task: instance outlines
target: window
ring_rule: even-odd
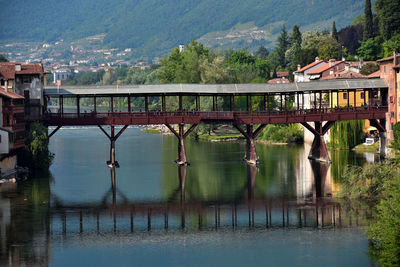
[[[348,99],[348,94],[349,93],[345,92],[343,94],[343,99],[346,99],[344,100]]]
[[[360,99],[364,99],[365,98],[365,94],[366,93],[362,92],[360,94]]]
[[[394,97],[392,96],[390,96],[390,103],[393,104],[394,102]]]
[[[31,83],[31,77],[27,76],[24,76],[23,79],[23,83]]]
[[[5,81],[3,79],[0,81],[0,85],[3,86],[5,85]]]

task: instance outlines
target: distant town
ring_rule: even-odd
[[[53,43],[45,42],[10,42],[0,44],[0,54],[4,55],[10,62],[18,62],[30,64],[35,63],[42,63],[44,68],[52,74],[53,81],[58,80],[65,81],[71,73],[89,72],[96,72],[102,70],[106,71],[111,68],[129,67],[132,68],[145,69],[150,68],[151,64],[155,64],[159,63],[159,58],[150,59],[145,58],[132,61],[132,48],[123,49],[111,48],[104,48],[103,43],[104,35],[99,34],[78,41],[68,42],[61,39]]]

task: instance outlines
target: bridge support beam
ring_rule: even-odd
[[[379,121],[375,119],[370,119],[370,125],[377,128],[379,132],[380,148],[380,157],[383,158],[386,156],[386,141],[387,143],[386,136],[386,131],[385,124],[386,124],[384,119],[382,119]]]
[[[109,135],[100,124],[98,126],[103,133],[107,136],[110,141],[110,160],[109,160],[106,162],[108,166],[108,167],[112,168],[117,167],[118,169],[119,165],[118,161],[116,161],[115,152],[115,143],[116,141],[123,132],[127,129],[129,125],[125,125],[115,136],[115,127],[113,124],[111,127],[111,134]]]
[[[196,128],[197,124],[193,124],[185,133],[184,128],[184,124],[178,124],[178,128],[179,128],[178,132],[170,125],[169,124],[165,124],[169,129],[178,139],[178,148],[177,159],[175,162],[179,165],[188,165],[188,163],[186,157],[184,142],[184,139]]]
[[[335,121],[327,121],[324,126],[322,126],[322,122],[315,122],[315,128],[314,128],[306,122],[301,123],[303,126],[314,134],[314,138],[310,152],[308,158],[314,160],[322,162],[331,162],[326,145],[324,138],[324,136],[328,130],[332,127]]]
[[[239,126],[241,125],[235,124],[232,125],[246,138],[246,153],[244,159],[248,164],[254,165],[258,164],[258,158],[256,152],[255,141],[256,137],[260,134],[263,129],[265,128],[266,124],[261,124],[254,132],[253,129],[253,125],[250,124],[246,125],[246,131]]]

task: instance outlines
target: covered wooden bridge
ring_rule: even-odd
[[[301,83],[279,84],[220,84],[216,85],[196,84],[133,85],[121,86],[49,87],[44,91],[45,105],[42,120],[47,126],[56,126],[55,130],[48,136],[52,136],[61,126],[99,126],[111,141],[109,166],[118,164],[115,160],[115,141],[129,125],[139,125],[164,124],[179,138],[177,164],[187,164],[184,145],[184,140],[199,123],[232,124],[247,139],[246,162],[254,164],[258,161],[254,141],[264,127],[268,124],[300,123],[314,134],[315,138],[310,153],[310,158],[322,161],[329,161],[329,157],[323,137],[335,121],[368,119],[381,132],[385,132],[385,115],[388,110],[388,87],[382,79],[355,79],[351,80],[332,80]],[[111,125],[111,133],[107,133],[102,126]],[[116,134],[115,128],[118,124],[124,127]],[[170,125],[178,124],[177,130]]]

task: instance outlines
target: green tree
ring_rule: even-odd
[[[278,43],[276,50],[277,53],[279,58],[279,63],[282,68],[286,67],[286,60],[285,56],[286,52],[289,47],[290,43],[288,33],[287,33],[285,25],[283,25],[281,31],[280,36],[279,36],[277,41]]]
[[[189,45],[186,46],[184,51],[180,53],[177,48],[172,49],[171,53],[169,57],[164,57],[161,61],[161,67],[158,73],[157,72],[157,77],[161,83],[201,83],[201,76],[199,67],[201,62],[205,59],[212,61],[216,55],[210,50],[205,48],[202,44],[194,41],[191,41]]]
[[[380,43],[378,42],[376,38],[374,39],[369,39],[366,41],[360,42],[361,45],[360,46],[357,50],[358,55],[364,59],[365,60],[375,60],[380,57],[381,49]]]
[[[371,2],[370,0],[366,0],[365,3],[365,8],[364,13],[365,17],[363,25],[364,25],[363,40],[365,41],[369,39],[374,37],[373,26],[373,17],[371,7]]]
[[[301,46],[302,42],[302,37],[299,26],[298,25],[294,25],[292,29],[291,40],[291,45],[298,44],[296,45]]]
[[[400,52],[400,34],[397,34],[393,36],[388,40],[384,42],[383,42],[382,46],[383,50],[383,57],[388,57],[393,55],[393,51],[395,51]]]
[[[360,69],[360,73],[364,75],[368,75],[375,72],[379,70],[379,66],[377,64],[370,62],[362,66],[361,71]]]
[[[116,82],[118,79],[117,73],[115,69],[109,69],[103,76],[103,84],[106,85],[110,85],[116,83]]]
[[[333,38],[329,36],[328,37],[324,37],[319,40],[318,47],[318,54],[319,58],[323,60],[336,59],[341,58],[341,45]]]
[[[230,77],[229,74],[228,68],[225,67],[225,60],[223,56],[216,56],[211,62],[207,59],[205,58],[200,62],[199,67],[200,72],[201,82],[205,84],[211,84],[226,83],[228,82]]]
[[[337,41],[338,41],[338,33],[336,27],[335,21],[333,21],[331,34],[333,39]]]
[[[379,17],[379,24],[380,32],[384,39],[388,40],[394,35],[400,33],[400,1],[396,0],[375,0],[374,7]]]
[[[269,52],[264,46],[260,46],[256,52],[255,55],[256,57],[261,59],[264,60],[266,59],[269,53]]]
[[[8,60],[4,55],[0,54],[0,62],[8,62]]]
[[[49,139],[47,135],[47,130],[44,126],[36,122],[29,125],[29,131],[26,131],[25,140],[25,145],[23,149],[19,153],[18,157],[19,165],[23,166],[27,166],[31,171],[44,171],[48,170],[52,162],[54,155],[49,151],[48,147]]]

